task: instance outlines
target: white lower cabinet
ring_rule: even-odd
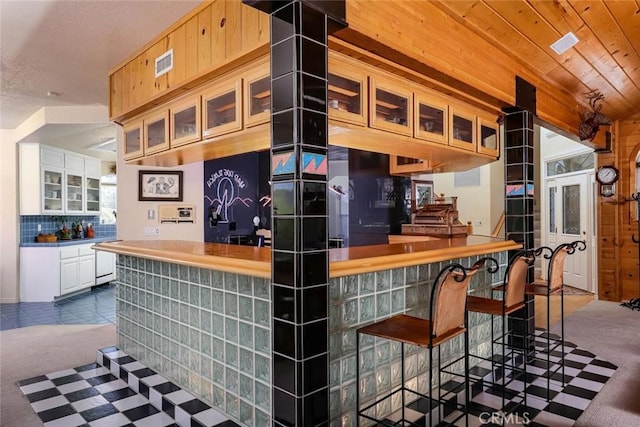
[[[20,302],[51,302],[57,297],[91,287],[96,284],[96,263],[95,250],[91,249],[92,244],[82,244],[73,246],[57,247],[28,247],[20,248]]]

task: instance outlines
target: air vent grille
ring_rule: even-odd
[[[562,54],[575,45],[579,40],[572,32],[568,32],[568,33],[554,43],[549,47],[553,50],[558,54]]]
[[[173,67],[173,49],[171,49],[155,59],[155,77],[157,78],[171,70]]]

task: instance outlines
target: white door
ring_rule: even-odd
[[[546,221],[546,245],[553,248],[563,243],[570,243],[577,240],[585,240],[588,248],[584,251],[577,251],[572,255],[566,258],[564,268],[564,284],[588,291],[593,291],[591,277],[593,272],[589,266],[592,250],[593,210],[590,206],[592,184],[588,172],[566,176],[556,176],[546,181],[547,216]]]

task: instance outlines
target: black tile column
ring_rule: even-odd
[[[534,113],[524,110],[507,113],[505,120],[505,209],[505,234],[506,238],[522,244],[524,249],[534,249],[534,129]],[[524,328],[523,321],[527,323],[530,332],[535,331],[535,317],[534,301],[532,297],[528,295],[525,308],[512,315],[509,320],[515,335],[512,342],[516,347],[521,347],[521,341],[517,338],[523,336]],[[529,270],[529,281],[533,280],[533,265]],[[529,340],[528,346],[532,349],[533,340]]]
[[[327,37],[329,21],[327,14],[316,5],[301,0],[260,2],[244,0],[248,4],[271,14],[271,96],[272,264],[272,412],[273,426],[329,426],[329,410],[328,225],[327,198],[328,149],[327,89]],[[326,3],[332,7],[344,10],[344,0]]]

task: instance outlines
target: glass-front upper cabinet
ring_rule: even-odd
[[[64,211],[63,198],[63,173],[62,169],[57,169],[49,167],[41,167],[42,192],[41,190],[42,198],[42,213],[61,213]]]
[[[155,153],[169,149],[169,119],[167,110],[163,110],[152,114],[148,116],[143,120],[144,128],[143,141],[144,139],[144,151],[145,155]]]
[[[477,123],[478,131],[478,139],[477,152],[480,153],[490,155],[495,157],[499,157],[500,151],[500,141],[499,126],[495,118],[487,115],[479,115]]]
[[[124,126],[124,145],[123,156],[124,160],[134,159],[140,157],[144,154],[143,145],[143,137],[142,139],[143,132],[142,121],[140,120],[131,123]]]
[[[372,127],[410,136],[413,136],[412,97],[412,90],[394,80],[381,78],[372,76],[370,79],[370,122]]]
[[[66,198],[66,213],[82,213],[84,210],[84,206],[83,202],[84,196],[83,175],[66,172],[65,183],[66,181],[66,190],[65,194]]]
[[[85,177],[85,209],[86,213],[100,213],[100,179],[96,177]]]
[[[242,119],[241,96],[242,84],[241,79],[235,79],[224,82],[217,83],[205,89],[202,93],[202,103],[204,112],[203,125],[203,137],[211,137],[224,134],[242,129]]]
[[[390,172],[391,175],[411,175],[411,173],[422,172],[431,172],[433,169],[433,165],[431,161],[400,156],[391,155],[389,156]]]
[[[414,135],[417,138],[439,143],[447,144],[448,132],[448,107],[446,102],[433,96],[421,93],[415,94],[414,119],[415,128]]]
[[[268,60],[255,65],[245,78],[245,101],[244,112],[245,126],[247,127],[269,122],[271,109],[271,94],[270,67]]]
[[[476,115],[465,110],[450,106],[449,117],[450,122],[449,127],[450,136],[449,141],[449,145],[471,151],[476,151]]]
[[[333,52],[329,52],[328,92],[327,90],[328,105],[328,113],[330,118],[360,125],[366,125],[367,121],[365,96],[366,92],[366,83],[367,79],[366,74],[353,65],[347,57],[337,54]]]
[[[200,96],[198,94],[172,103],[169,108],[170,118],[170,143],[171,147],[178,146],[201,140]]]

